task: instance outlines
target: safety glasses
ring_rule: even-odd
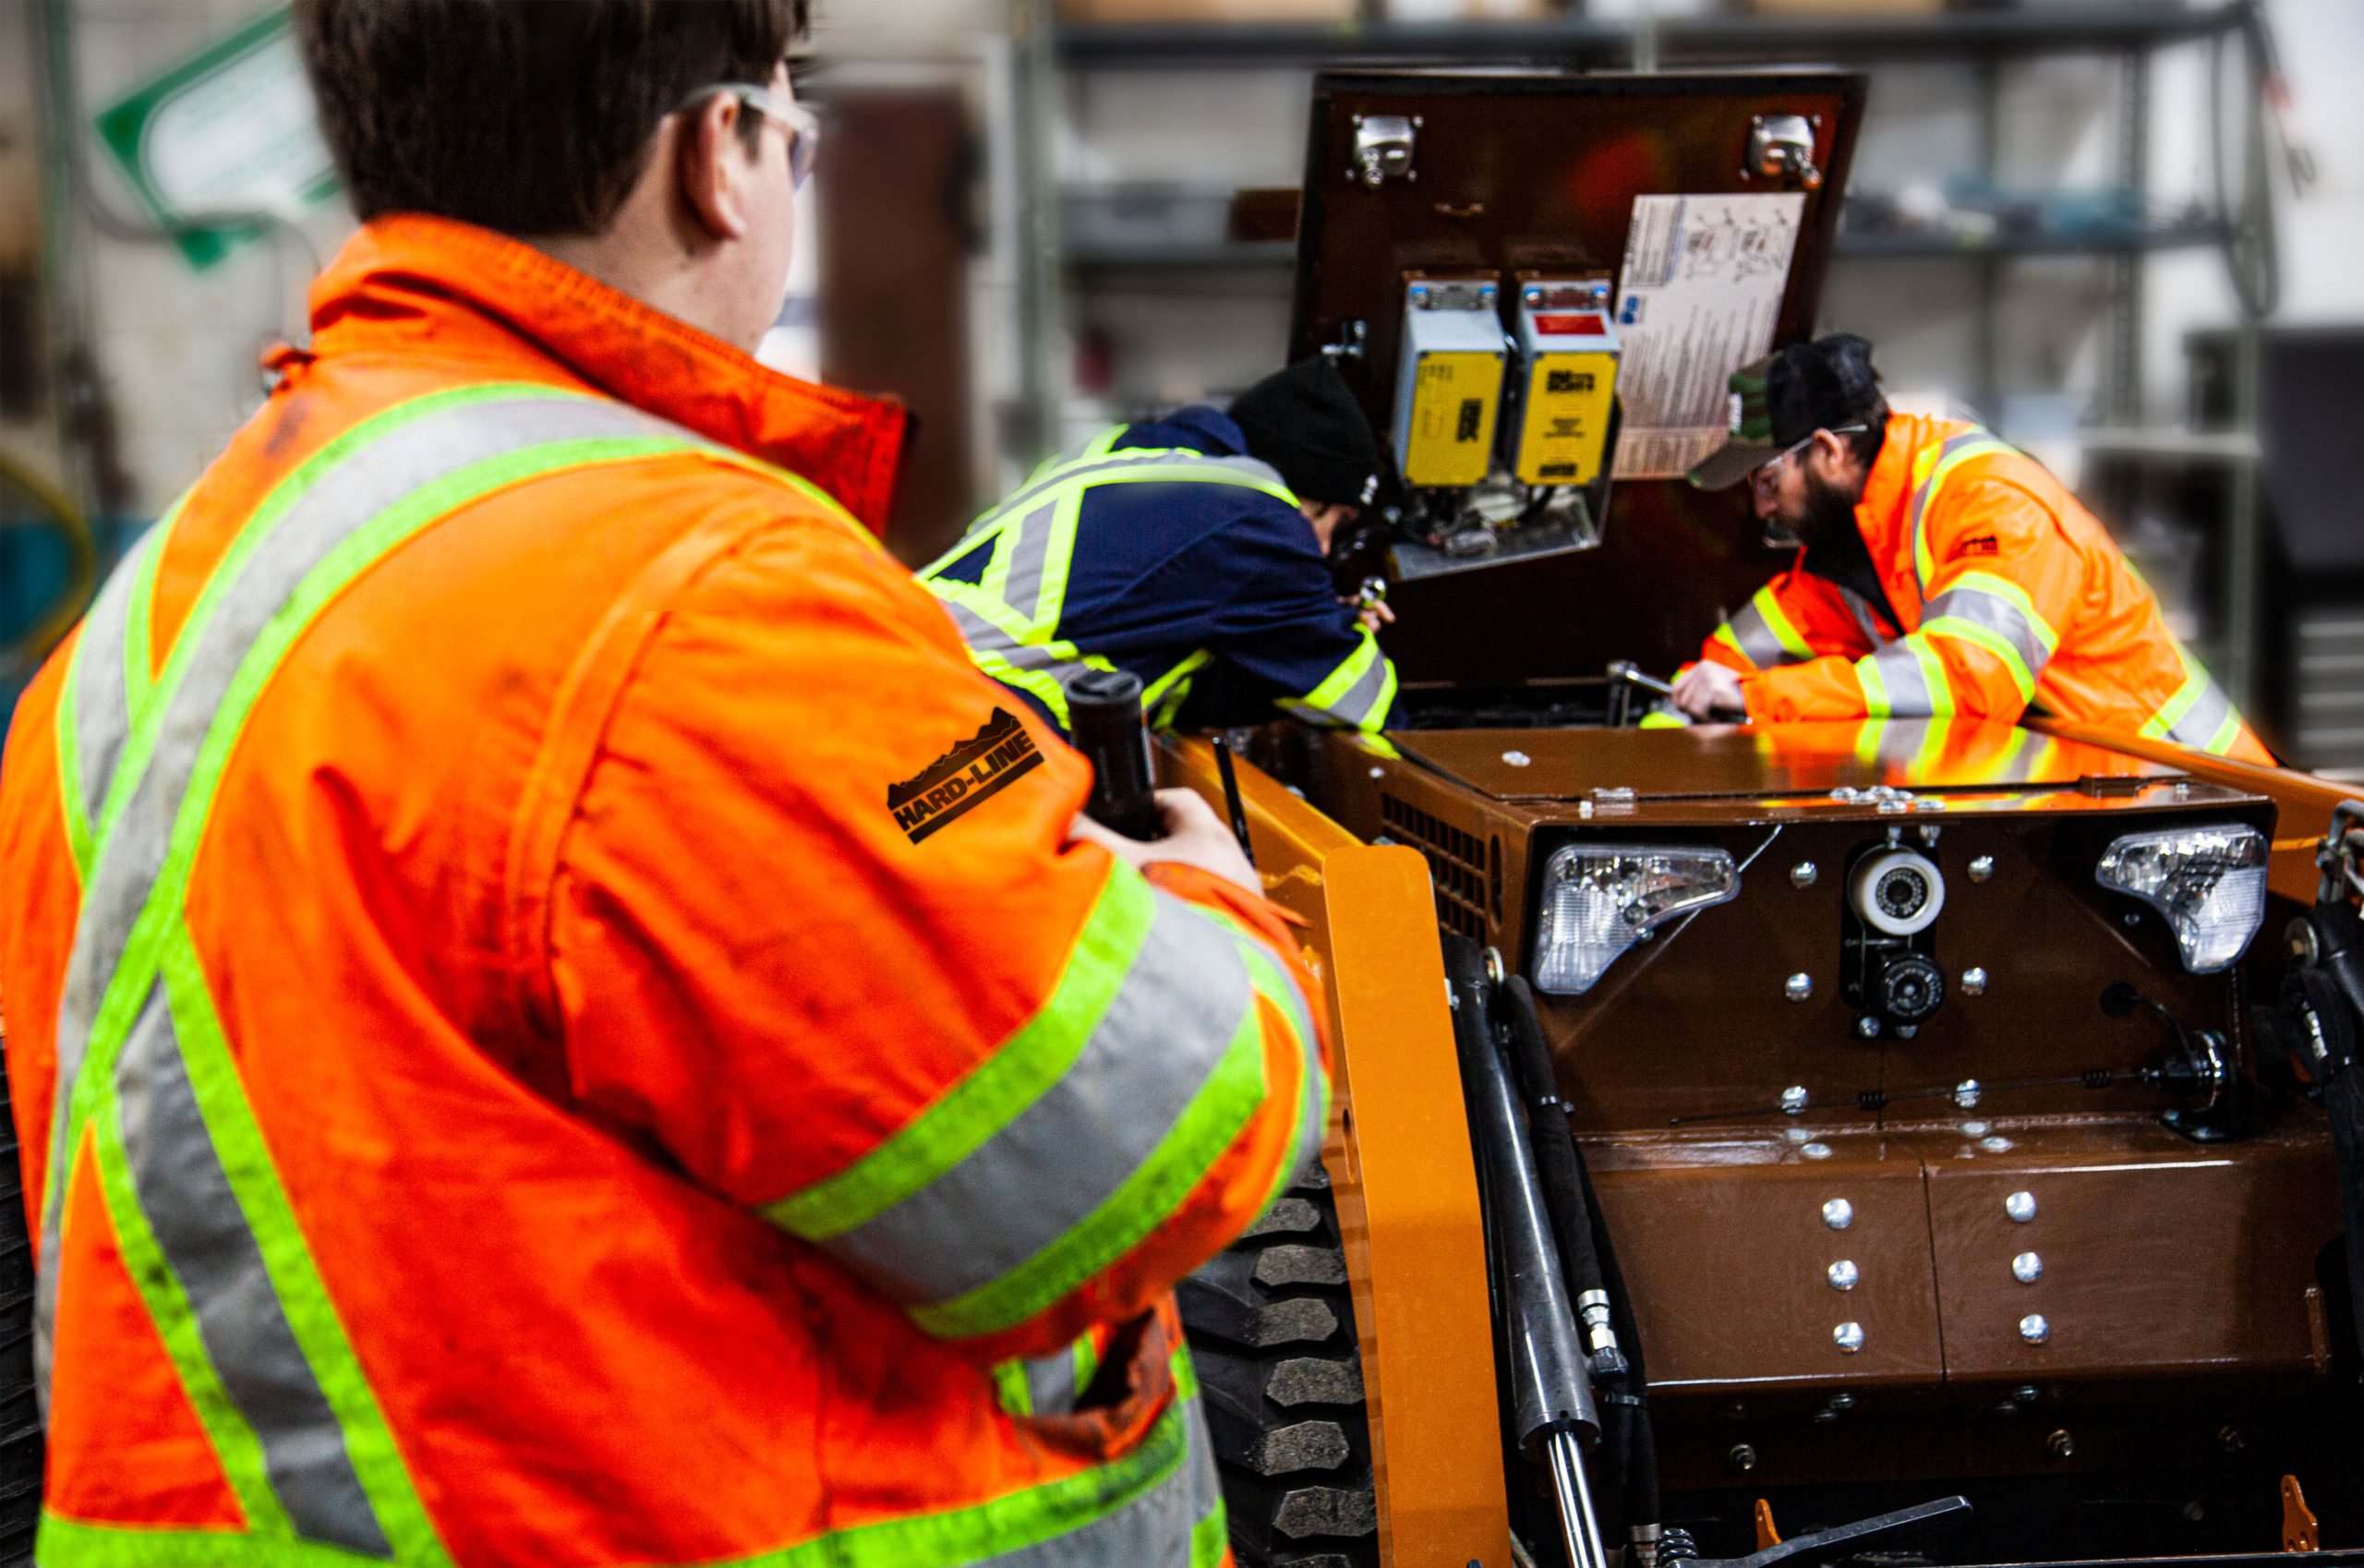
[[[737,99],[744,111],[759,114],[779,125],[788,135],[790,165],[793,186],[800,188],[811,175],[820,148],[822,122],[810,109],[776,94],[769,89],[751,83],[724,82],[700,89],[682,103],[683,111],[698,105],[718,94],[727,93]]]
[[[1747,482],[1753,493],[1759,497],[1770,500],[1782,465],[1797,452],[1812,442],[1822,430],[1817,428],[1749,472]],[[1860,422],[1827,428],[1832,435],[1846,435],[1864,432],[1869,427]]]

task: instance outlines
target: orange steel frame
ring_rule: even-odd
[[[1327,989],[1334,1050],[1333,1114],[1324,1152],[1344,1238],[1368,1402],[1383,1565],[1510,1563],[1483,1230],[1427,863],[1409,847],[1366,845],[1244,760],[1236,769],[1258,866],[1269,897],[1306,921],[1309,960]],[[1223,813],[1224,797],[1212,749],[1200,739],[1163,742],[1164,781],[1194,789]]]

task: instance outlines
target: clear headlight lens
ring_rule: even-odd
[[[1614,960],[1651,929],[1671,917],[1729,901],[1738,896],[1741,879],[1731,855],[1719,848],[1582,844],[1562,848],[1546,864],[1534,979],[1538,990],[1559,995],[1581,994],[1591,988]]]
[[[2268,844],[2263,833],[2247,825],[2227,824],[2168,829],[2124,836],[2109,844],[2095,873],[2100,885],[2141,899],[2165,914],[2177,937],[2185,968],[2194,973],[2217,972],[2239,959],[2261,924],[2266,899]]]

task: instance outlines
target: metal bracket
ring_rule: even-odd
[[[1346,173],[1369,188],[1376,189],[1389,178],[1417,179],[1411,165],[1422,116],[1356,115],[1352,118],[1356,130],[1353,165]]]
[[[1815,126],[1805,116],[1795,115],[1770,115],[1753,117],[1743,175],[1787,184],[1793,181],[1807,191],[1819,189],[1824,175],[1814,161]]]

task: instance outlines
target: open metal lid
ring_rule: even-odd
[[[1616,472],[1598,549],[1509,560],[1490,570],[1398,583],[1393,597],[1400,621],[1385,643],[1406,681],[1490,684],[1599,674],[1613,657],[1668,671],[1779,565],[1740,495],[1696,493],[1676,476],[1721,440],[1729,371],[1811,331],[1866,90],[1863,76],[1827,73],[1618,76],[1323,72],[1315,80],[1298,240],[1291,358],[1330,348],[1379,431],[1390,429],[1405,295],[1413,279],[1492,277],[1507,298],[1525,278],[1597,278],[1609,283],[1622,352]]]

